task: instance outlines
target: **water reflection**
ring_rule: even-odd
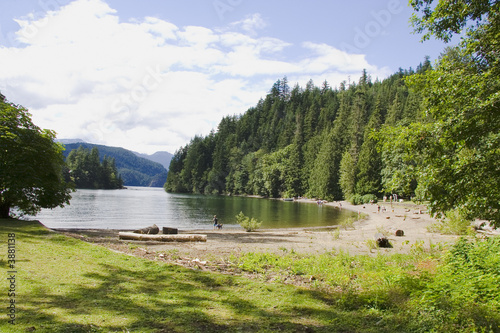
[[[161,227],[166,226],[187,230],[192,229],[212,229],[212,215],[217,215],[220,223],[224,224],[226,228],[236,228],[235,216],[241,211],[246,215],[263,221],[262,228],[271,228],[323,226],[338,224],[340,220],[350,216],[354,213],[344,210],[340,211],[333,207],[276,200],[242,197],[213,196],[169,194],[158,188],[131,187],[125,190],[79,190],[74,193],[70,205],[64,208],[58,208],[51,210],[43,210],[36,218],[50,228],[97,228],[130,229],[139,228],[154,224]]]

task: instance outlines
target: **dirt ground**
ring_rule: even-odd
[[[379,213],[377,204],[355,206],[343,201],[324,204],[351,210],[367,217],[347,228],[335,226],[326,228],[263,229],[248,233],[242,229],[200,230],[178,231],[182,234],[200,234],[207,235],[207,241],[184,243],[178,242],[166,243],[118,240],[118,230],[91,229],[81,230],[56,230],[84,240],[104,246],[113,250],[154,260],[165,261],[189,267],[222,271],[228,267],[232,255],[248,252],[262,252],[283,253],[293,251],[304,254],[317,254],[329,251],[343,251],[352,255],[365,254],[371,255],[397,253],[407,253],[417,246],[428,249],[432,246],[450,244],[456,241],[457,237],[428,232],[427,227],[437,221],[426,214],[426,206],[418,206],[411,203],[377,203],[381,208]],[[373,248],[375,234],[383,233],[389,239],[392,248]],[[315,204],[313,200],[300,199],[305,204]],[[396,230],[402,230],[405,236],[396,236]]]

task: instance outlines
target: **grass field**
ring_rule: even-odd
[[[269,278],[255,279],[187,269],[179,266],[147,260],[113,252],[108,249],[48,231],[36,222],[0,220],[0,240],[3,304],[0,325],[0,332],[253,332],[371,332],[484,331],[499,332],[500,291],[493,290],[484,295],[471,295],[471,304],[460,304],[457,308],[449,297],[443,306],[435,297],[433,303],[422,301],[422,297],[436,286],[433,276],[439,275],[439,254],[422,251],[406,257],[357,258],[342,254],[298,258],[292,253],[276,257],[252,254],[233,259],[240,269],[260,272],[264,277],[268,271],[280,277],[271,282]],[[302,288],[284,283],[284,276],[307,277],[318,281],[317,287]],[[486,287],[498,288],[500,281],[500,270],[488,272]],[[15,325],[9,324],[10,304],[11,299],[15,301]],[[492,268],[498,263],[498,252],[488,260]],[[15,263],[8,261],[9,248],[15,250]],[[460,309],[475,309],[470,316]],[[15,247],[9,246],[9,239],[15,239]],[[446,294],[445,286],[441,285],[438,291]],[[5,297],[13,287],[15,295]],[[450,319],[445,311],[454,314]],[[15,274],[15,280],[7,280]]]

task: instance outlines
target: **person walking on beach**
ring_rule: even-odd
[[[217,228],[218,224],[218,220],[216,215],[214,215],[213,220],[213,229],[215,230]]]

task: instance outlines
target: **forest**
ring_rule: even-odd
[[[131,151],[123,148],[92,144],[83,142],[77,143],[69,143],[64,145],[65,149],[64,154],[66,158],[74,150],[76,150],[82,147],[90,151],[94,148],[96,148],[104,155],[114,159],[117,170],[123,181],[123,185],[128,186],[162,187],[164,184],[167,177],[167,170],[159,163],[138,156]],[[101,156],[101,162],[103,162],[103,158]]]
[[[386,79],[373,81],[365,70],[357,82],[343,82],[338,88],[332,88],[326,80],[318,87],[310,80],[304,89],[297,85],[290,89],[286,76],[276,82],[266,97],[240,116],[226,116],[219,124],[217,130],[204,137],[196,137],[187,145],[176,152],[171,162],[167,181],[165,187],[166,191],[213,194],[244,194],[271,197],[296,197],[303,196],[333,200],[337,200],[370,194],[379,197],[388,186],[399,166],[397,159],[399,155],[378,150],[375,134],[381,127],[409,123],[419,117],[422,100],[419,94],[411,91],[405,83],[407,77],[429,70],[432,66],[427,58],[415,70],[400,70]],[[408,198],[415,195],[416,181],[408,180],[389,188],[395,193]]]
[[[93,147],[91,150],[80,146],[79,148],[71,151],[66,158],[66,164],[67,172],[64,173],[66,177],[66,182],[75,184],[75,188],[96,189],[118,189],[123,188],[123,182],[121,177],[117,170],[115,163],[115,159],[110,157],[104,156],[101,163],[99,155],[99,151],[97,147]]]
[[[357,203],[388,194],[396,194],[401,198],[427,203],[430,213],[438,218],[453,213],[466,220],[483,219],[498,227],[500,223],[500,154],[499,70],[497,17],[493,11],[491,22],[471,31],[459,46],[447,47],[433,65],[428,58],[414,70],[400,70],[386,79],[373,81],[365,69],[357,81],[342,82],[339,87],[332,88],[326,80],[318,87],[310,80],[304,88],[296,85],[291,89],[286,77],[276,82],[265,97],[244,113],[223,118],[215,131],[206,136],[197,136],[175,153],[170,165],[168,177],[164,187],[167,192],[179,192],[213,194],[256,195],[268,197],[307,197],[334,200],[344,199]],[[488,6],[479,10],[491,10]]]

